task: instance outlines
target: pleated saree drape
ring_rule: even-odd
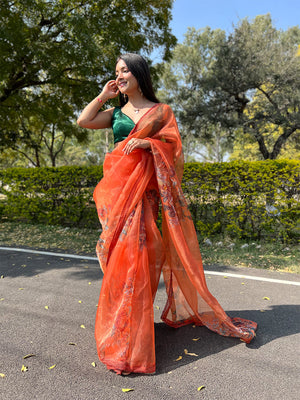
[[[153,303],[162,270],[167,293],[167,302],[161,317],[165,323],[175,328],[188,324],[204,325],[220,335],[236,337],[248,343],[255,335],[256,323],[242,319],[229,317],[209,291],[206,284],[196,232],[180,184],[183,171],[183,160],[180,137],[174,115],[170,107],[164,104],[157,104],[144,115],[126,139],[118,145],[114,151],[106,156],[103,168],[104,176],[95,189],[94,198],[102,228],[102,233],[96,247],[97,256],[104,274],[96,316],[95,335],[99,358],[109,368],[119,373],[124,372],[155,373],[155,353]],[[126,156],[122,150],[130,138],[142,138],[150,141],[152,151],[139,149]],[[162,236],[156,224],[159,201],[162,205]]]

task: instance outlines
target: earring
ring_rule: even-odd
[[[138,89],[142,97],[143,95],[144,97],[142,90],[140,86],[139,87]]]

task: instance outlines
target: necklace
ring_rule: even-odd
[[[137,114],[139,113],[141,108],[142,108],[144,107],[138,108],[136,108],[131,104],[130,103],[130,107],[136,115]]]

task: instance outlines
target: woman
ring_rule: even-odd
[[[157,289],[161,272],[163,272],[168,298],[161,318],[169,326],[178,327],[188,324],[204,325],[221,335],[237,337],[248,343],[255,337],[256,323],[250,321],[227,316],[217,301],[207,289],[196,233],[180,184],[183,171],[183,161],[181,141],[174,115],[169,106],[159,103],[154,93],[147,64],[141,56],[134,54],[126,54],[119,57],[116,66],[116,79],[108,82],[101,93],[84,109],[78,120],[80,126],[92,129],[113,128],[116,146],[111,154],[107,154],[103,167],[104,175],[94,192],[94,198],[103,230],[96,248],[100,264],[104,274],[96,318],[95,335],[99,358],[106,366],[119,373],[155,373],[155,356],[153,302]],[[119,95],[121,106],[98,112],[104,102]],[[156,225],[159,200],[162,204],[162,237]]]

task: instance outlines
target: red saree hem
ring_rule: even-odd
[[[107,367],[119,373],[124,372],[155,373],[155,352],[153,302],[157,289],[161,272],[163,272],[168,298],[161,318],[167,324],[176,328],[189,324],[204,325],[220,335],[236,337],[248,343],[253,339],[257,326],[255,322],[227,316],[218,302],[207,289],[198,242],[192,219],[182,192],[180,183],[183,172],[183,162],[180,137],[174,115],[168,105],[158,104],[147,113],[134,128],[129,137],[119,144],[114,151],[106,156],[103,168],[104,175],[94,192],[94,198],[102,228],[102,233],[97,244],[96,251],[104,275],[98,305],[95,327],[95,336],[99,358]],[[131,137],[143,138],[150,141],[151,151],[139,149],[125,156],[122,149]],[[156,225],[159,201],[162,205],[162,236]]]
[[[135,372],[133,373],[150,374],[154,374],[156,371],[156,367],[154,363],[152,366],[148,365],[139,365],[141,366],[135,365],[133,369],[129,364],[125,363],[121,363],[116,360],[106,360],[108,359],[101,360],[101,358],[99,358],[101,362],[105,364],[108,370],[113,370],[116,374],[120,375],[125,372],[126,373],[130,373]]]

